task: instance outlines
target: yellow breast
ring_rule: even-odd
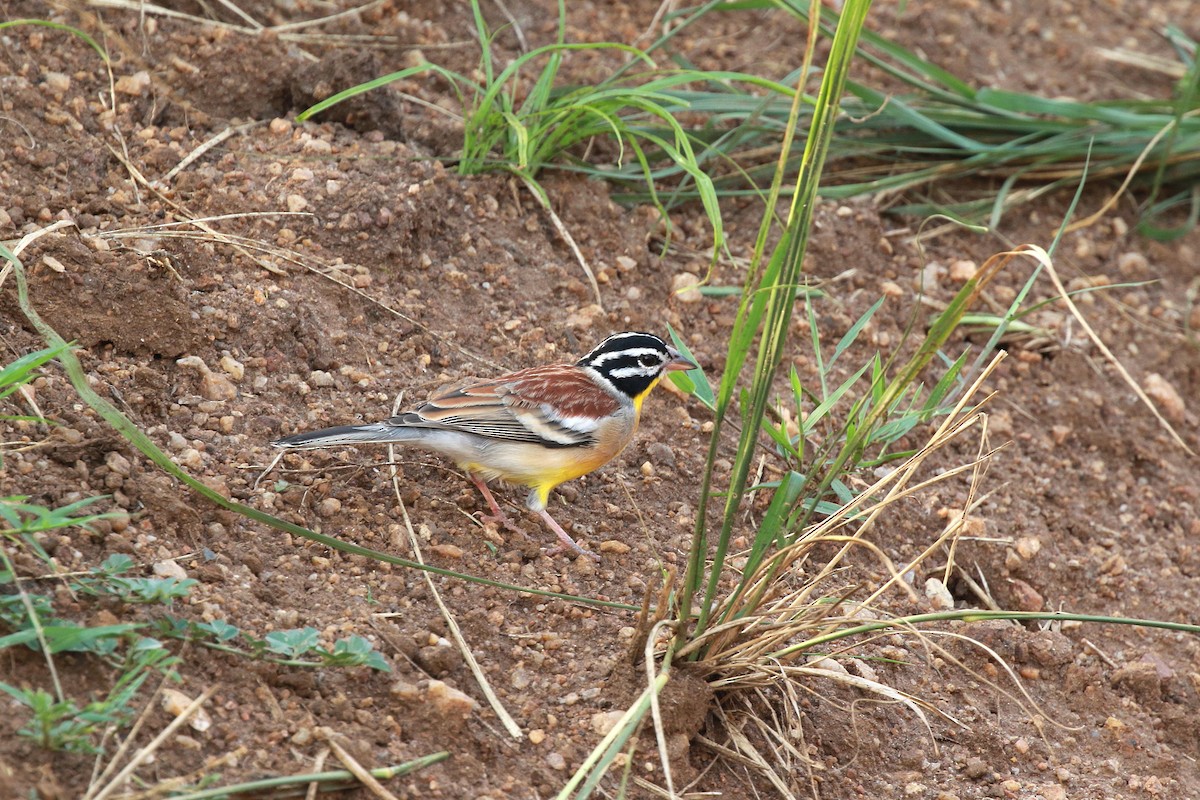
[[[580,477],[594,471],[616,457],[632,439],[637,428],[639,402],[635,400],[635,408],[614,416],[603,423],[596,430],[596,444],[585,447],[548,448],[524,443],[500,444],[490,448],[486,458],[473,463],[460,464],[461,468],[488,478],[499,478],[508,482],[527,486],[534,490],[539,506],[544,507],[553,488],[560,484]]]

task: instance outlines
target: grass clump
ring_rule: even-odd
[[[1120,182],[1120,187],[1099,212],[1076,225],[1094,221],[1126,193],[1137,190],[1141,234],[1165,240],[1185,234],[1200,218],[1200,73],[1196,43],[1177,26],[1169,24],[1163,33],[1181,68],[1171,97],[1160,100],[1130,99],[1082,101],[977,86],[913,52],[870,31],[864,31],[855,56],[902,86],[899,92],[848,79],[830,149],[830,162],[820,194],[834,199],[866,195],[910,198],[889,204],[893,212],[924,217],[937,212],[996,229],[1006,210],[1052,191],[1074,188],[1087,176]],[[738,164],[712,180],[719,196],[762,195],[777,167],[757,154],[778,152],[774,145],[791,124],[791,100],[785,93],[754,97],[713,84],[678,92],[677,100],[705,113],[703,123],[686,128],[702,163]],[[722,12],[779,9],[808,24],[812,10],[804,0],[747,0],[720,4]],[[713,11],[714,3],[674,11],[669,20],[675,30],[657,45],[668,48],[671,37]],[[686,176],[664,160],[655,164],[656,174],[681,180],[674,201],[696,197]],[[816,17],[820,31],[832,38],[839,14],[823,6]],[[628,164],[607,177],[639,187],[641,170]],[[971,199],[964,199],[964,178],[985,178],[990,185]],[[805,157],[800,151],[786,149],[789,173],[798,172]],[[806,104],[799,120],[802,127],[813,123],[816,105]],[[620,196],[629,201],[643,201],[648,197],[640,187]],[[945,188],[957,184],[955,200],[944,200]],[[933,200],[935,183],[942,191]]]

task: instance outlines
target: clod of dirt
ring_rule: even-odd
[[[987,764],[981,758],[973,757],[967,760],[966,766],[964,772],[965,776],[969,779],[978,781],[983,779],[990,774],[990,770]]]
[[[462,656],[457,649],[446,643],[423,647],[418,650],[415,659],[416,663],[429,674],[434,677],[442,677],[448,675],[460,666],[462,662]]]

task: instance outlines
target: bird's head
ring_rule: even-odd
[[[619,392],[627,396],[639,406],[646,395],[667,372],[695,369],[699,366],[657,336],[642,332],[620,332],[609,336],[577,362],[577,366],[592,370]]]

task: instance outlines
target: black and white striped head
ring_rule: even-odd
[[[593,370],[619,392],[627,396],[640,406],[640,401],[668,371],[697,369],[698,365],[683,356],[674,348],[655,335],[641,332],[623,332],[611,335],[577,362],[577,366]]]

